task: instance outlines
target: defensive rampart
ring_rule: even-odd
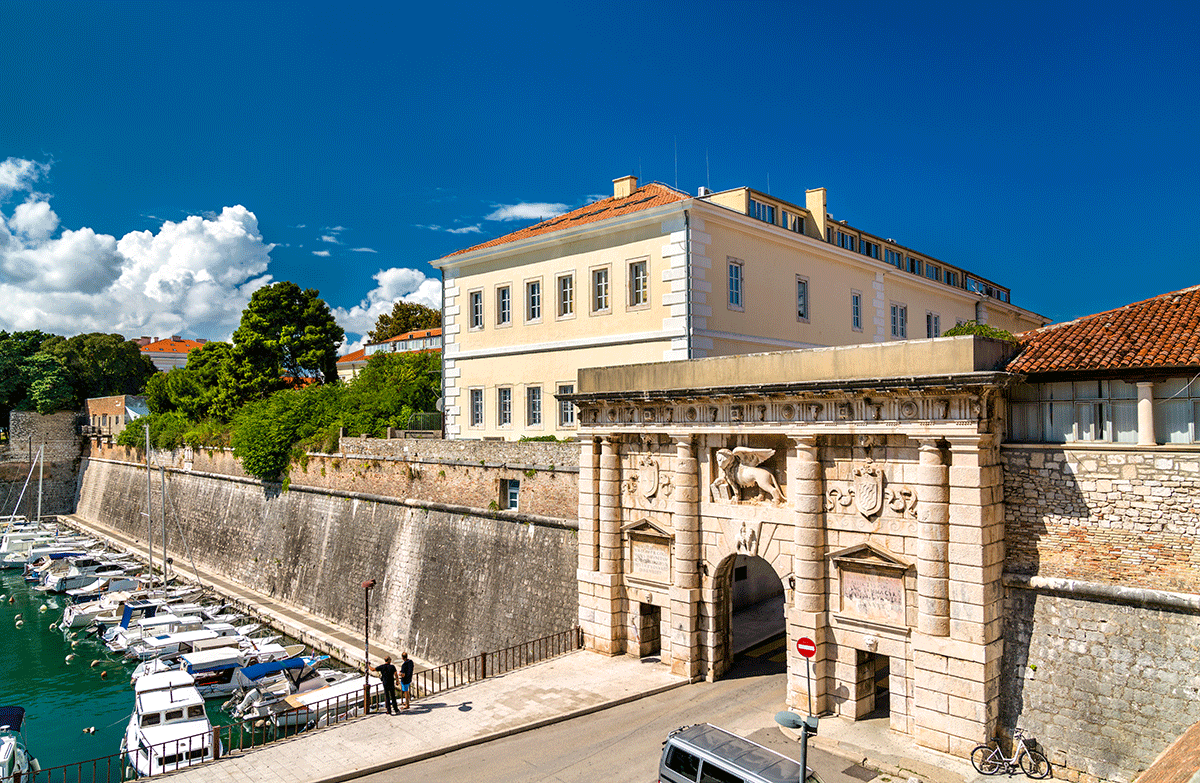
[[[32,517],[37,513],[40,482],[41,510],[44,515],[70,513],[74,508],[78,468],[81,451],[81,440],[76,431],[76,414],[70,411],[41,416],[35,412],[13,411],[10,415],[9,439],[7,445],[0,447],[0,514],[18,513]],[[44,448],[40,472],[31,469],[38,461],[38,452]]]
[[[152,473],[151,514],[159,520],[161,484],[166,486],[169,552],[181,568],[186,561],[180,531],[197,562],[242,584],[353,630],[363,628],[363,580],[378,580],[372,596],[371,636],[390,648],[408,650],[418,658],[435,664],[568,629],[577,623],[575,519],[534,513],[506,511],[404,497],[405,487],[437,484],[439,471],[488,471],[487,466],[422,463],[410,478],[411,463],[398,460],[352,458],[345,455],[311,456],[306,471],[294,469],[288,491],[245,477],[227,451],[152,453],[151,464],[171,467]],[[147,488],[143,454],[119,448],[92,448],[82,467],[77,515],[146,540]],[[542,480],[549,488],[574,473],[547,466],[511,468],[522,481]]]

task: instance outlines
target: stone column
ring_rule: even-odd
[[[948,469],[933,438],[921,438],[917,476],[918,554],[917,590],[918,594],[918,631],[931,636],[948,636],[950,627],[949,576],[948,550],[949,546]]]
[[[1155,423],[1153,405],[1153,382],[1136,382],[1138,397],[1137,407],[1138,421],[1138,437],[1137,446],[1149,446],[1156,445]]]
[[[624,619],[626,612],[622,570],[620,483],[618,440],[612,436],[603,438],[600,447],[597,476],[595,481],[597,502],[596,523],[598,527],[596,570],[586,570],[582,567],[577,571],[580,587],[581,620],[590,615],[590,624],[584,626],[585,643],[588,649],[608,655],[617,655],[623,652],[625,647]]]
[[[999,451],[995,436],[989,433],[945,437],[950,444],[948,573],[950,610],[948,638],[914,633],[914,718],[917,743],[961,757],[967,757],[973,747],[994,735],[999,711],[1001,658],[1003,650],[1003,590],[1001,579],[1004,555],[1004,521]]]
[[[595,438],[585,438],[581,444],[579,479],[578,519],[579,523],[579,554],[578,569],[594,572],[599,570],[599,485],[599,440]]]
[[[828,659],[826,573],[824,534],[823,484],[816,436],[796,435],[790,437],[793,449],[787,468],[787,490],[794,512],[792,570],[794,583],[792,606],[788,607],[789,704],[792,708],[808,710],[806,663],[795,651],[795,640],[807,635],[816,642],[817,652],[812,661],[812,700],[814,710],[821,712],[827,709],[826,699],[828,691],[826,676],[834,661]]]
[[[702,658],[699,628],[700,566],[703,556],[700,534],[699,511],[699,480],[698,467],[692,435],[675,435],[676,454],[674,470],[673,515],[672,521],[674,533],[674,578],[670,595],[671,626],[670,653],[672,673],[692,678],[699,677]]]
[[[612,436],[603,438],[600,456],[598,490],[599,498],[599,572],[606,574],[620,574],[622,557],[620,528],[621,524],[620,489],[619,440]]]

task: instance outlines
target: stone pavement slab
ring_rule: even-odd
[[[580,651],[413,702],[411,711],[395,716],[376,714],[330,728],[304,732],[297,737],[170,775],[176,783],[237,783],[249,779],[266,783],[333,783],[420,760],[686,685],[689,680],[672,675],[666,666],[622,656],[610,658],[586,651]]]

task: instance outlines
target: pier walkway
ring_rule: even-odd
[[[610,658],[586,651],[579,651],[413,702],[410,710],[394,716],[379,713],[333,727],[312,731],[216,762],[164,776],[176,783],[335,783],[403,765],[600,710],[687,684],[686,679],[671,675],[667,666],[622,656]]]

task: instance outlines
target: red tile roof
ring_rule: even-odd
[[[535,236],[625,215],[688,199],[690,195],[658,183],[649,183],[634,190],[629,196],[622,198],[609,197],[511,233],[450,254],[443,258],[449,258],[476,250],[498,246]]]
[[[186,354],[196,348],[203,346],[207,342],[203,340],[181,339],[177,339],[168,338],[149,343],[141,347],[141,351],[145,353],[151,352],[156,353],[173,353]]]
[[[1200,286],[1195,286],[1105,312],[1023,333],[1019,337],[1025,349],[1007,368],[1009,372],[1034,373],[1159,368],[1200,367]]]
[[[412,331],[383,340],[375,344],[380,344],[410,339],[437,337],[442,335],[442,330],[439,326],[438,328],[419,330]]]
[[[338,358],[337,363],[339,364],[365,360],[365,348],[360,348],[360,349]]]

